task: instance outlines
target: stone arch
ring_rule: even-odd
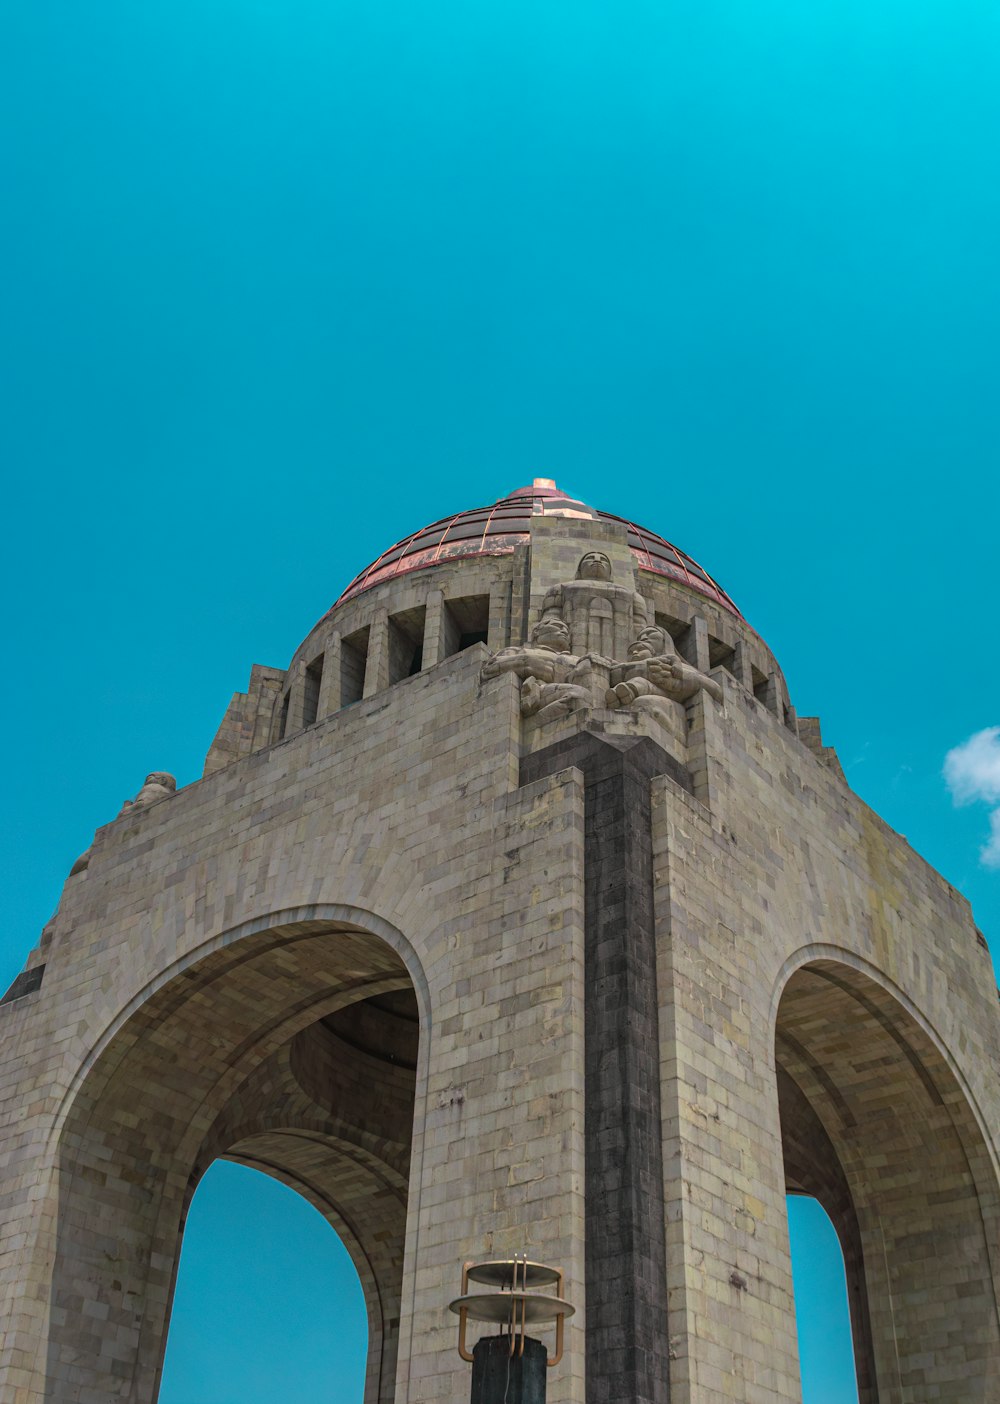
[[[147,989],[106,1031],[63,1105],[54,1146],[59,1178],[45,1383],[47,1399],[108,1398],[152,1404],[157,1395],[184,1222],[199,1179],[215,1158],[226,1157],[265,1171],[304,1194],[338,1231],[359,1272],[370,1317],[365,1404],[386,1404],[393,1399],[399,1334],[411,1140],[426,1042],[426,987],[407,943],[361,912],[339,917],[312,912],[305,919],[258,922],[200,948]]]
[[[774,1044],[786,1187],[817,1198],[835,1226],[844,1252],[860,1404],[986,1404],[996,1398],[1000,1377],[1000,1329],[997,1228],[1000,1223],[1000,1185],[972,1098],[930,1024],[880,973],[845,954],[814,948],[788,963],[775,995]]]

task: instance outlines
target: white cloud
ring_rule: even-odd
[[[944,775],[956,804],[963,805],[978,799],[993,804],[1000,802],[1000,726],[984,729],[947,753],[944,765]]]
[[[995,806],[1000,805],[1000,726],[987,728],[974,734],[965,742],[949,751],[945,758],[943,773],[955,805],[966,805],[977,800]],[[1000,807],[995,807],[990,816],[990,837],[980,854],[982,865],[1000,870]]]
[[[1000,809],[995,809],[990,816],[991,826],[991,837],[981,851],[981,861],[985,867],[1000,869]]]

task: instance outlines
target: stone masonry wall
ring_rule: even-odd
[[[506,683],[479,694],[480,647],[267,751],[256,754],[101,832],[88,871],[70,880],[54,927],[42,989],[3,1008],[0,1113],[3,1117],[0,1392],[14,1404],[152,1397],[141,1382],[156,1365],[172,1269],[160,1245],[176,1254],[184,1188],[211,1124],[264,1056],[348,996],[346,982],[413,979],[423,1013],[407,1224],[408,1266],[402,1293],[398,1400],[452,1399],[468,1388],[447,1306],[466,1258],[527,1250],[564,1266],[575,1301],[582,1276],[582,799],[574,772],[517,790],[516,694]],[[115,1136],[110,1158],[142,1156],[141,1188],[123,1197],[110,1179],[73,1180],[75,1199],[65,1200],[66,1171],[99,1151],[98,1134]],[[94,1232],[102,1221],[125,1255],[133,1307],[146,1301],[153,1326],[108,1326],[121,1288],[122,1263],[105,1272]],[[582,1400],[582,1348],[570,1329],[568,1363],[552,1381],[553,1404]],[[348,965],[335,965],[346,937],[310,935],[346,922],[354,928]],[[78,1307],[52,1298],[53,1259]],[[169,1132],[177,1113],[193,1130]]]
[[[976,1181],[975,1246],[969,1274],[938,1307],[953,1338],[963,1332],[969,1349],[944,1365],[925,1358],[917,1376],[895,1367],[901,1348],[873,1300],[881,1402],[988,1400],[999,1388],[996,1231],[1000,1034],[993,974],[964,900],[766,711],[729,682],[724,713],[704,699],[693,704],[689,742],[693,768],[704,758],[700,801],[667,780],[654,782],[654,842],[659,940],[668,1282],[675,1355],[671,1370],[673,1404],[770,1404],[799,1397],[775,1070],[775,1034],[781,997],[795,970],[819,961],[848,974],[858,987],[852,1008],[867,988],[888,993],[884,1024],[911,1056],[882,1061],[874,1074],[884,1103],[909,1095],[913,1066],[929,1067],[967,1151],[967,1176]],[[851,1085],[864,1047],[822,1048],[814,1030],[795,1026],[802,1039],[817,1038],[817,1074],[863,1113],[865,1094]],[[934,1220],[935,1179],[942,1165],[900,1144],[890,1179],[926,1177],[919,1224]],[[886,1178],[877,1158],[890,1147],[873,1134],[855,1145],[854,1182],[876,1185]],[[907,1302],[905,1272],[897,1284],[894,1313],[898,1333]],[[826,1102],[814,1101],[828,1132],[844,1141]],[[936,1269],[926,1261],[909,1285],[930,1288]],[[896,1212],[885,1195],[882,1212]],[[978,1334],[968,1341],[971,1316]]]
[[[382,586],[321,623],[283,675],[264,669],[234,702],[202,781],[98,830],[87,868],[70,878],[46,937],[41,985],[0,1008],[0,1398],[13,1404],[147,1404],[155,1395],[185,1211],[211,1156],[230,1153],[293,1183],[332,1220],[358,1221],[354,1247],[375,1323],[366,1404],[453,1404],[469,1391],[448,1306],[465,1260],[521,1253],[562,1266],[577,1313],[567,1328],[566,1359],[549,1377],[549,1404],[798,1404],[800,1396],[787,1232],[778,1068],[809,1107],[787,1140],[830,1144],[839,1162],[834,1181],[867,1287],[874,1394],[881,1404],[990,1404],[999,1397],[1000,1025],[993,975],[964,900],[849,790],[812,729],[803,745],[776,666],[743,626],[683,612],[664,583],[638,582],[704,669],[716,658],[724,705],[699,692],[670,737],[656,718],[586,709],[554,723],[522,719],[513,675],[480,684],[481,643],[447,657],[457,634],[445,598],[488,600],[488,640],[499,648],[591,539],[627,561],[620,529],[542,526],[535,572],[527,552]],[[345,1059],[340,1097],[323,1108],[316,1025],[358,1001],[414,990],[421,1016],[417,1071],[380,1083],[366,1125],[360,1125]],[[316,691],[313,645],[335,656],[350,629],[369,629],[362,697],[342,706],[339,663]],[[422,671],[398,680],[404,644],[423,621]],[[294,1148],[288,1134],[304,1127],[320,1139]]]

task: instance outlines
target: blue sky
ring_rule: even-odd
[[[6,758],[0,983],[13,978],[51,911],[71,862],[152,768],[194,781],[226,703],[256,661],[280,666],[354,572],[391,541],[448,511],[489,501],[538,474],[664,533],[711,569],[778,654],[800,713],[819,714],[857,792],[969,897],[994,950],[1000,937],[1000,874],[979,862],[995,807],[989,773],[957,809],[941,776],[946,752],[1000,722],[995,630],[1000,206],[1000,12],[991,0],[787,0],[402,4],[395,0],[55,1],[0,10],[1,459],[5,472]],[[815,1385],[808,1404],[848,1404],[843,1385]],[[219,1404],[187,1386],[165,1404]],[[240,1404],[273,1398],[247,1382]]]

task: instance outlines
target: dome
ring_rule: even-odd
[[[347,586],[334,608],[373,586],[407,573],[461,558],[509,554],[528,541],[532,516],[555,516],[615,522],[625,526],[631,551],[641,569],[679,581],[742,618],[739,610],[719,584],[688,555],[652,531],[616,515],[595,509],[567,495],[550,479],[536,478],[531,485],[519,488],[490,506],[468,509],[431,523],[387,549]]]

